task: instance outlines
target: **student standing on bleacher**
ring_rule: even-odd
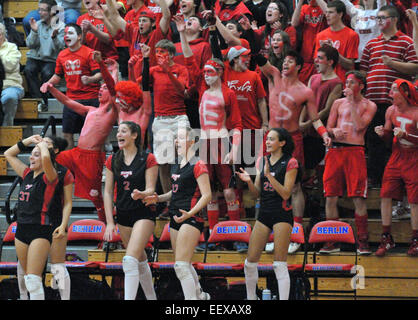
[[[3,82],[3,89],[1,92],[1,100],[4,116],[2,126],[12,126],[18,105],[19,100],[23,98],[24,94],[24,90],[22,84],[22,78],[20,74],[20,62],[21,54],[16,44],[7,41],[6,34],[6,29],[4,24],[0,24],[0,58],[3,64],[5,72],[5,79]]]
[[[24,71],[28,87],[29,94],[31,98],[43,98],[43,103],[38,104],[38,110],[43,110],[47,109],[48,103],[48,94],[40,93],[40,88],[41,84],[47,81],[53,76],[55,69],[55,62],[60,51],[65,48],[64,39],[64,24],[57,25],[52,23],[53,16],[52,9],[56,4],[56,0],[40,0],[38,10],[41,18],[38,22],[33,18],[29,19],[31,30],[26,40],[26,45],[30,50],[27,54],[27,60]]]
[[[51,8],[58,13],[59,8],[62,12],[63,9],[63,13],[60,13],[60,19],[62,19],[65,24],[71,23],[75,23],[80,15],[81,4],[81,0],[58,0],[57,2],[58,8]],[[31,30],[30,21],[33,17],[37,21],[42,18],[38,10],[31,11],[24,17],[22,22],[26,36],[29,34]]]

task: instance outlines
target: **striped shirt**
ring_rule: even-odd
[[[395,70],[390,68],[383,63],[382,56],[386,55],[399,62],[418,63],[417,55],[414,49],[413,40],[402,32],[398,31],[391,39],[385,40],[382,34],[368,42],[363,52],[360,65],[360,70],[367,72],[367,85],[366,98],[378,104],[391,104],[391,100],[389,94],[392,84],[396,79],[401,78],[412,81],[412,77],[401,73]]]

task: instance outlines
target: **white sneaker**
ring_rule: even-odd
[[[274,242],[270,242],[266,244],[265,249],[266,252],[270,253],[274,251]]]
[[[292,242],[289,244],[288,253],[288,254],[292,254],[296,252],[300,247],[301,245],[300,243],[296,243]]]
[[[402,206],[397,205],[392,207],[392,218],[394,219],[398,219],[402,220],[405,219],[409,219],[411,216],[410,210],[407,209],[409,208],[405,208]]]
[[[44,112],[48,111],[48,106],[46,104],[42,103],[38,103],[38,107],[37,105],[38,112]]]

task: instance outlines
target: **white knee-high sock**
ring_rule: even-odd
[[[123,270],[125,275],[124,284],[124,300],[135,300],[137,294],[139,283],[139,261],[135,258],[131,256],[124,256],[122,262]]]
[[[143,290],[144,293],[147,300],[157,300],[157,299],[152,279],[152,273],[150,268],[148,264],[148,260],[143,261],[138,263],[139,277],[139,281]]]
[[[198,299],[205,299],[205,292],[204,294],[200,284],[198,275],[194,267],[190,264],[190,268],[196,288],[196,295]]]
[[[273,261],[273,266],[276,277],[278,283],[279,299],[282,300],[288,300],[289,298],[290,286],[290,279],[288,271],[287,262],[279,261]]]
[[[36,275],[33,274],[29,274],[24,276],[25,281],[25,285],[28,291],[30,296],[30,300],[45,300],[44,288],[43,287],[42,278]]]
[[[176,261],[174,267],[177,276],[180,281],[185,299],[186,300],[197,300],[196,292],[196,288],[189,262],[181,261]]]
[[[60,293],[61,300],[70,300],[71,286],[71,281],[70,276],[67,269],[65,265],[65,263],[58,263],[56,264],[51,264],[51,272],[54,276],[52,280],[53,285],[52,286],[55,290],[57,287]]]
[[[25,273],[19,261],[18,260],[17,269],[17,273],[18,285],[20,296],[20,300],[29,300],[28,291],[25,284],[25,278],[24,280]]]
[[[247,300],[257,300],[258,298],[256,294],[256,289],[258,281],[258,268],[257,270],[258,263],[252,263],[247,261],[247,259],[245,260],[244,269],[246,286],[247,296]]]

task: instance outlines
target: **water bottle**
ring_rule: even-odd
[[[268,289],[264,289],[262,292],[262,300],[271,300],[271,291]]]
[[[255,203],[255,219],[257,219],[259,214],[260,208],[260,199],[257,199]]]

